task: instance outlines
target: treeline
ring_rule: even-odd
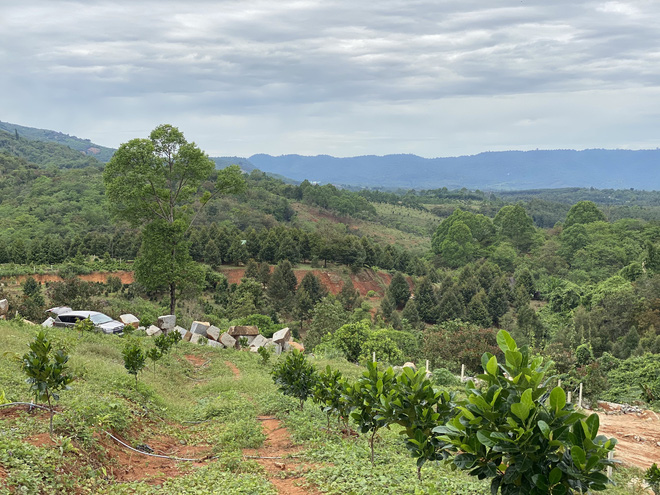
[[[251,260],[274,264],[286,260],[292,263],[309,262],[314,266],[326,265],[330,262],[348,266],[355,270],[366,267],[376,267],[387,270],[397,270],[413,275],[424,276],[432,267],[429,261],[403,248],[393,245],[381,246],[365,236],[359,237],[347,232],[344,224],[328,225],[315,231],[280,225],[268,229],[240,231],[234,224],[220,224],[213,223],[193,230],[190,237],[190,252],[193,259],[216,267],[225,264],[246,264]]]
[[[65,145],[51,142],[31,140],[20,136],[18,133],[11,133],[0,130],[0,152],[22,158],[41,167],[74,168],[83,168],[91,166],[101,167],[101,162],[94,157],[88,156]]]

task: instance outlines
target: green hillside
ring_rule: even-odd
[[[106,162],[110,160],[115,150],[114,149],[102,146],[93,143],[88,139],[83,139],[56,131],[28,127],[0,121],[0,130],[3,130],[15,136],[17,135],[30,140],[60,144],[82,153],[87,156],[93,157],[102,162]]]
[[[369,461],[368,435],[344,434],[332,423],[329,430],[320,408],[308,400],[300,411],[296,399],[280,394],[269,375],[272,363],[264,364],[258,354],[181,342],[153,366],[151,362],[139,375],[137,384],[124,368],[122,351],[129,340],[147,350],[154,346],[151,339],[143,337],[118,337],[51,328],[47,334],[57,349],[64,348],[69,356],[69,371],[74,378],[69,390],[62,391],[54,420],[54,436],[48,434],[48,412],[41,410],[28,411],[25,405],[2,406],[9,402],[30,402],[32,398],[20,369],[20,358],[37,331],[25,324],[0,322],[0,341],[4,342],[0,365],[0,493],[154,494],[159,493],[213,493],[266,495],[284,492],[370,495],[376,492],[386,494],[486,495],[490,492],[489,485],[441,463],[427,463],[422,481],[417,480],[415,462],[408,454],[397,426],[379,431],[374,466]],[[340,360],[311,359],[318,370],[330,365],[354,381],[364,369]],[[619,486],[610,488],[604,493],[615,495],[629,493],[628,481],[638,472],[616,467],[615,478]]]

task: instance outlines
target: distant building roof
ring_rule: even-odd
[[[256,336],[260,334],[257,326],[230,326],[228,332],[230,336]]]

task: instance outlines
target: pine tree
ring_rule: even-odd
[[[396,307],[398,309],[403,308],[410,297],[410,290],[407,281],[401,272],[396,272],[391,281],[386,293]]]
[[[472,299],[467,306],[467,320],[483,328],[489,328],[492,324],[492,320],[486,307],[487,297],[485,292],[482,288]]]
[[[438,301],[433,286],[428,278],[424,277],[416,288],[415,296],[415,300],[420,318],[427,323],[436,323],[438,320],[438,314],[439,310],[438,305]]]
[[[395,307],[390,297],[386,295],[382,300],[380,306],[382,317],[388,322],[391,318],[394,311],[395,313]]]
[[[359,293],[354,287],[352,280],[349,278],[347,278],[344,283],[341,290],[337,296],[337,299],[341,302],[343,306],[346,311],[352,311],[355,307],[359,298]]]
[[[456,289],[453,289],[445,292],[439,302],[439,321],[443,321],[464,318],[465,314],[465,307],[462,302],[460,295]]]
[[[420,322],[420,318],[419,314],[417,310],[417,305],[414,299],[409,299],[404,308],[401,315],[404,318],[414,327],[418,327]]]

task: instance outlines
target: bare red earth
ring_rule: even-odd
[[[615,459],[621,461],[625,464],[633,465],[646,470],[654,463],[660,463],[660,417],[652,411],[644,411],[643,413],[635,414],[608,415],[599,412],[600,426],[599,433],[607,436],[616,438],[618,443],[615,448]]]

